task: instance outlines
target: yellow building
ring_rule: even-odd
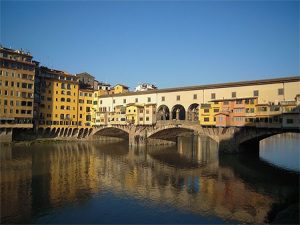
[[[216,119],[215,115],[220,112],[220,103],[217,101],[215,101],[208,104],[201,104],[199,112],[199,116],[200,124],[206,126],[212,126],[216,125]]]
[[[92,126],[97,126],[101,125],[100,121],[101,121],[100,117],[99,104],[98,106],[99,98],[100,97],[104,95],[108,95],[109,93],[109,91],[107,89],[103,88],[104,89],[100,88],[102,89],[94,90],[93,95],[93,109],[92,116]]]
[[[113,112],[109,112],[108,116],[108,120],[110,124],[126,124],[126,107],[121,105],[119,105],[114,107],[114,111]]]
[[[37,104],[36,110],[37,126],[39,128],[77,128],[78,126],[77,114],[78,96],[78,79],[74,76],[65,72],[44,67],[37,68],[35,87],[35,101]]]
[[[22,51],[1,47],[0,48],[0,63],[1,67],[0,72],[0,128],[32,128],[33,110],[34,89],[35,67],[35,63],[32,62],[32,56],[28,53]]]
[[[144,106],[135,104],[128,104],[126,107],[126,119],[127,123],[134,124],[136,125],[143,124],[144,118]]]
[[[81,89],[79,90],[78,109],[78,124],[79,126],[84,128],[88,127],[92,127],[92,117],[95,118],[95,113],[93,109],[94,94],[94,90],[92,89]]]
[[[129,87],[126,86],[121,84],[118,84],[114,86],[110,92],[110,94],[117,94],[129,92]]]

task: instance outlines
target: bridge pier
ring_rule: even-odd
[[[147,144],[147,137],[144,135],[135,134],[133,133],[134,134],[129,134],[129,146],[146,146]]]

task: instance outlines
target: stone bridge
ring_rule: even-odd
[[[90,135],[96,135],[113,137],[117,137],[129,140],[129,145],[132,146],[136,145],[140,146],[149,145],[154,145],[176,143],[178,137],[182,136],[193,135],[207,136],[217,142],[221,153],[235,153],[243,151],[251,151],[259,149],[259,141],[270,136],[286,132],[295,132],[299,133],[300,129],[274,128],[241,127],[231,127],[227,128],[215,127],[204,127],[196,122],[175,120],[173,121],[160,121],[156,123],[156,125],[147,126],[143,125],[138,126],[132,125],[117,125],[101,126],[93,129]]]
[[[68,140],[72,139],[76,140],[81,139],[97,139],[97,137],[114,137],[128,140],[130,146],[163,145],[177,143],[179,136],[190,136],[194,135],[201,136],[207,136],[214,140],[218,145],[220,153],[235,153],[243,151],[247,151],[258,152],[259,146],[259,141],[273,135],[288,132],[295,132],[300,133],[300,128],[289,128],[249,127],[228,127],[224,128],[220,127],[206,127],[202,126],[197,122],[181,120],[172,120],[170,121],[159,121],[154,125],[105,125],[91,128],[59,129],[52,128],[39,129],[37,133],[32,131],[32,135],[27,129],[15,129],[13,133],[13,140],[27,140],[27,135],[30,138],[47,138],[64,140]],[[3,133],[0,129],[0,135]]]

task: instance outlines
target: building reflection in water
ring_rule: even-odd
[[[105,144],[88,142],[70,143],[55,143],[12,146],[1,146],[1,222],[24,222],[31,223],[33,219],[51,210],[73,203],[79,204],[98,195],[105,195],[106,190],[112,191],[117,195],[121,196],[125,194],[141,200],[149,201],[159,204],[168,204],[172,207],[199,214],[220,217],[226,220],[236,220],[240,222],[262,223],[273,202],[277,200],[274,194],[259,190],[259,186],[251,185],[251,180],[243,179],[244,173],[240,174],[235,167],[231,167],[230,162],[219,161],[216,145],[209,140],[205,140],[195,136],[193,141],[183,138],[179,140],[178,146],[168,147],[159,146],[142,149],[132,148],[128,150],[127,143]],[[268,188],[268,183],[264,183],[264,190]]]

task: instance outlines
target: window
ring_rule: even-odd
[[[236,98],[236,92],[232,92],[232,98]]]
[[[209,117],[204,117],[204,122],[209,122]]]
[[[126,99],[123,99],[123,103],[125,104],[126,103]]]
[[[279,88],[278,91],[278,95],[284,95],[284,89],[283,88]]]
[[[151,102],[151,97],[148,97],[148,102]]]
[[[179,101],[180,99],[180,95],[177,95],[176,100]]]
[[[149,117],[146,117],[146,121],[149,121]]]
[[[261,112],[266,112],[267,111],[267,107],[261,106],[259,108],[258,106],[258,111]]]
[[[246,113],[254,113],[254,108],[246,108]]]
[[[217,112],[219,112],[219,109],[214,109],[215,114]]]
[[[211,99],[215,99],[216,98],[216,94],[215,93],[211,93]]]
[[[165,96],[162,96],[161,101],[165,101]]]
[[[114,98],[113,103],[115,103],[115,99]]]
[[[204,113],[209,113],[209,109],[204,109]]]
[[[260,96],[259,95],[259,91],[258,90],[254,90],[253,92],[253,96],[256,97]]]
[[[135,98],[135,102],[137,103],[138,102],[138,98]]]
[[[193,97],[193,99],[197,99],[197,94],[194,94]]]
[[[236,100],[236,104],[242,104],[242,100],[240,99],[238,100]]]
[[[294,122],[293,119],[288,119],[286,120],[287,124],[292,124]]]

